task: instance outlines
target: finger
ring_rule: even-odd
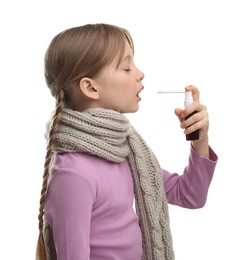
[[[208,123],[209,125],[208,118],[208,114],[206,110],[201,110],[203,111],[194,114],[186,120],[181,123],[181,128],[185,128],[183,129],[189,128],[189,127],[194,125],[197,129],[204,128],[208,128]]]
[[[201,132],[206,132],[208,131],[209,123],[208,119],[204,118],[204,119],[195,123],[184,129],[184,132],[185,134],[189,134],[197,130],[199,130],[201,134]]]

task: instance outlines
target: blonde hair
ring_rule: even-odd
[[[94,78],[105,66],[110,64],[118,56],[118,63],[120,62],[124,53],[126,40],[128,42],[134,54],[134,47],[132,39],[129,32],[125,29],[117,26],[106,24],[88,24],[83,26],[75,27],[65,30],[54,37],[49,46],[45,55],[45,77],[47,85],[56,100],[56,107],[53,116],[48,141],[44,167],[43,182],[42,186],[38,219],[39,219],[39,236],[37,244],[36,256],[36,260],[46,260],[47,256],[46,251],[43,234],[43,222],[45,198],[49,174],[50,164],[53,156],[55,140],[55,135],[58,130],[58,125],[61,118],[63,108],[72,103],[70,91],[79,80],[84,77]]]

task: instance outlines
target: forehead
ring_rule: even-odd
[[[118,67],[121,63],[129,61],[133,59],[133,52],[128,42],[126,41],[124,53],[121,55],[117,55],[114,59],[112,63],[114,66]]]
[[[131,47],[127,41],[126,40],[125,47],[124,56],[128,55],[126,56],[130,55],[132,57],[133,56],[133,52],[131,48]]]

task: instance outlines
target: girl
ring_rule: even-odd
[[[141,92],[144,88],[142,82],[144,75],[135,65],[133,61],[134,48],[132,39],[128,31],[113,25],[103,24],[90,24],[66,30],[55,36],[49,46],[45,56],[45,76],[47,84],[56,100],[56,108],[48,127],[47,136],[48,141],[40,203],[39,222],[39,236],[37,248],[36,259],[81,260],[173,260],[174,256],[169,222],[168,203],[188,208],[204,207],[208,190],[218,158],[208,144],[208,114],[206,108],[199,101],[199,90],[193,86],[186,87],[185,91],[192,91],[195,102],[185,109],[176,109],[175,113],[181,122],[181,126],[187,134],[200,129],[200,140],[192,141],[188,165],[182,175],[172,174],[161,168],[155,156],[142,138],[123,114],[137,111]],[[197,114],[184,121],[183,119],[196,110]],[[134,196],[136,212],[133,207]]]

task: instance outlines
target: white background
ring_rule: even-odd
[[[182,89],[189,84],[194,84],[200,89],[202,103],[207,105],[210,117],[210,144],[219,156],[219,160],[209,192],[207,202],[204,208],[197,210],[191,210],[170,206],[171,227],[173,235],[176,260],[215,260],[244,259],[243,244],[244,225],[243,204],[244,193],[243,184],[243,132],[244,41],[243,37],[244,11],[241,0],[218,1],[214,0],[186,0],[136,1],[132,0],[116,1],[97,0],[77,1],[45,0],[39,1],[15,0],[2,3],[0,9],[0,21],[1,31],[0,50],[1,80],[0,84],[1,96],[0,108],[1,114],[1,187],[0,191],[1,207],[1,242],[0,259],[34,259],[35,249],[38,232],[38,223],[37,218],[45,152],[45,141],[44,136],[45,124],[55,103],[45,84],[43,73],[43,55],[53,36],[67,28],[87,23],[102,22],[111,23],[127,28],[132,34],[135,44],[135,63],[146,75],[144,81],[145,89],[141,95],[142,99],[139,112],[129,116],[132,122],[147,141],[158,157],[162,166],[172,172],[181,173],[188,160],[189,148],[174,112],[174,107],[183,107],[184,94],[172,95],[156,95],[158,89]]]

